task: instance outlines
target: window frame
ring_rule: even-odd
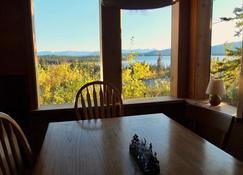
[[[208,83],[210,70],[209,63],[210,56],[211,38],[210,34],[211,32],[210,28],[211,22],[210,10],[212,10],[212,4],[211,0],[197,0],[193,1],[183,0],[175,2],[172,6],[172,42],[171,47],[172,51],[171,56],[171,96],[175,97],[184,98],[203,99],[207,98],[205,91]],[[121,74],[122,70],[121,61],[121,36],[120,9],[116,8],[102,6],[101,1],[100,2],[100,20],[101,68],[101,79],[115,85],[121,91],[122,79]],[[35,87],[38,83],[37,78],[32,76],[32,80],[37,83],[31,87],[35,89],[35,94],[32,100],[33,105],[32,109],[39,109],[37,88]],[[36,68],[36,58],[34,57],[32,66]],[[32,33],[33,39],[35,41],[34,35],[34,29]],[[35,52],[35,42],[33,43],[33,49]],[[32,9],[31,14],[33,19],[33,11]],[[207,10],[207,15],[203,12]],[[204,57],[209,58],[205,61]],[[204,42],[203,46],[199,44]],[[196,78],[198,75],[200,79]],[[190,72],[188,68],[191,68]],[[201,74],[197,72],[202,72]]]

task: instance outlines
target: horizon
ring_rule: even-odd
[[[99,20],[99,0],[94,0],[87,1],[83,0],[71,0],[67,1],[59,0],[54,0],[50,1],[46,0],[34,0],[34,24],[36,45],[38,52],[50,51],[54,52],[69,51],[98,52],[100,51]],[[122,41],[122,50],[149,49],[162,50],[171,48],[171,29],[172,11],[171,6],[162,8],[149,10],[121,10],[121,27],[122,31],[121,35]],[[212,46],[218,45],[227,42],[231,43],[232,42],[242,41],[242,37],[234,37],[235,31],[235,21],[227,22],[219,22],[219,18],[224,16],[228,17],[233,16],[233,11],[235,7],[242,5],[242,0],[234,0],[233,2],[226,0],[215,0],[213,5],[212,28]]]
[[[101,51],[95,50],[88,51],[86,50],[41,50],[36,52],[99,52]],[[134,50],[132,51],[137,50],[143,50],[141,51],[148,50],[150,51],[157,50],[155,51],[168,50],[172,48],[158,49],[153,48],[151,49],[147,48],[141,49],[143,48],[136,48],[131,50]],[[229,43],[227,44],[240,43],[241,43],[241,48],[242,46],[242,40],[238,41],[237,41]],[[226,44],[224,43],[220,43],[222,44],[211,45],[211,47],[220,46]],[[129,51],[129,49],[122,49],[122,51]]]

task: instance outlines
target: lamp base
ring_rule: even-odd
[[[211,106],[218,106],[221,102],[221,97],[218,95],[210,95],[209,98],[209,102]]]

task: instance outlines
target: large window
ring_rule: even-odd
[[[54,104],[73,103],[74,98],[77,91],[80,87],[88,82],[100,79],[100,75],[99,30],[99,0],[88,1],[84,0],[59,1],[35,0],[34,8],[35,18],[36,40],[38,60],[39,101],[41,105]],[[171,39],[171,7],[160,8],[160,9],[135,11],[129,10],[121,10],[122,22],[122,92],[125,99],[131,98],[163,96],[170,95]]]
[[[225,84],[226,90],[226,94],[223,99],[226,102],[233,105],[237,105],[238,90],[239,86],[240,65],[242,45],[242,32],[239,31],[242,29],[242,0],[236,0],[232,1],[226,0],[214,0],[213,3],[212,39],[211,56],[211,73],[212,77],[223,79]]]
[[[38,59],[38,73],[39,95],[39,101],[41,105],[52,104],[73,103],[74,98],[77,91],[83,84],[91,81],[100,79],[99,34],[99,0],[50,0],[35,0],[34,3],[36,43]]]
[[[165,96],[170,95],[170,78],[171,56],[171,6],[163,8],[150,10],[121,10],[122,22],[122,86],[123,98],[127,99],[145,97]]]

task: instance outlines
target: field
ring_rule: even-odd
[[[80,87],[88,82],[96,80],[100,80],[100,63],[98,57],[81,57],[59,56],[40,56],[39,58],[38,71],[39,83],[40,101],[41,105],[52,104],[73,103],[75,95],[77,91]],[[170,68],[163,65],[160,57],[159,56],[156,65],[151,65],[145,62],[136,61],[136,55],[131,54],[126,58],[122,59],[127,62],[125,67],[123,65],[122,72],[122,95],[124,99],[143,97],[147,97],[162,96],[170,95]]]

